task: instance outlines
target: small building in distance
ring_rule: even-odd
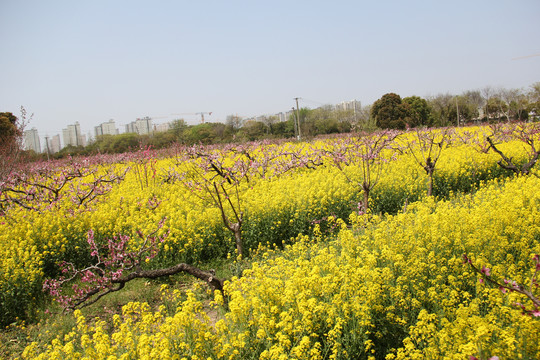
[[[116,127],[114,119],[111,119],[107,122],[105,122],[99,125],[94,127],[94,134],[97,139],[98,136],[105,135],[118,135],[119,133],[118,129]]]
[[[136,133],[140,135],[150,134],[153,131],[152,120],[150,117],[144,117],[143,119],[139,118],[132,122],[126,125],[125,126],[125,132],[128,133]]]
[[[25,150],[32,150],[37,153],[41,153],[40,142],[38,132],[36,128],[35,127],[27,131],[26,129],[24,132],[24,138]]]
[[[60,135],[56,134],[58,135],[55,135],[49,139],[46,138],[48,142],[48,150],[51,154],[59,152],[61,149],[61,144]]]
[[[171,129],[171,124],[167,122],[167,123],[158,124],[154,125],[154,131],[157,132],[165,132]]]
[[[66,129],[63,129],[63,136],[64,146],[86,146],[86,136],[81,133],[79,121],[74,123],[76,124],[68,125]]]
[[[336,110],[345,110],[343,111],[349,110],[353,110],[355,113],[361,109],[361,102],[356,100],[353,100],[349,101],[343,101],[335,106]]]

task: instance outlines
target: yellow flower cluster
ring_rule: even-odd
[[[17,208],[10,209],[6,217],[0,221],[0,296],[3,306],[0,323],[8,324],[18,316],[23,318],[41,294],[41,287],[44,277],[57,276],[57,264],[62,261],[69,261],[75,264],[86,264],[91,261],[86,240],[88,230],[93,229],[97,243],[118,234],[134,235],[140,229],[145,235],[154,231],[158,222],[166,216],[167,220],[159,235],[170,230],[158,256],[147,266],[161,267],[183,262],[196,263],[232,253],[235,248],[231,233],[223,225],[219,209],[209,205],[194,194],[197,190],[185,186],[180,179],[170,176],[172,168],[177,175],[189,169],[188,163],[172,158],[162,159],[151,159],[151,165],[138,161],[115,164],[117,171],[123,173],[122,168],[130,168],[123,181],[114,185],[110,192],[83,206],[75,206],[68,195],[52,209],[35,212]],[[315,222],[332,215],[345,218],[355,209],[361,198],[359,187],[347,181],[343,173],[332,165],[331,161],[325,159],[325,165],[312,169],[297,169],[280,176],[257,181],[253,187],[245,186],[241,195],[244,212],[243,236],[245,248],[256,249],[259,243],[281,244],[301,233],[310,233]],[[435,193],[445,195],[464,190],[469,191],[483,181],[499,177],[501,173],[496,165],[497,155],[491,152],[486,154],[475,151],[470,145],[456,142],[442,152],[435,174]],[[385,165],[377,185],[371,192],[372,213],[394,213],[425,195],[427,178],[423,170],[409,154],[405,153]],[[302,154],[314,153],[323,149],[332,151],[334,139],[325,139],[309,145],[288,144],[267,146],[266,150],[284,154],[300,146]],[[516,142],[500,145],[509,157],[523,158],[523,148]],[[357,169],[351,168],[349,175],[360,176]],[[135,249],[139,244],[135,239],[130,246]],[[401,135],[400,140],[406,141],[408,135]],[[69,192],[70,187],[66,186],[64,191]],[[474,132],[482,129],[468,129]]]
[[[195,298],[194,293],[189,292],[186,300],[180,303],[174,316],[167,317],[164,305],[156,312],[151,312],[147,303],[129,303],[122,308],[122,315],[114,315],[112,324],[108,325],[103,321],[98,321],[90,325],[79,310],[75,311],[74,315],[77,320],[77,325],[62,339],[58,338],[51,343],[44,352],[40,353],[36,342],[27,347],[22,355],[23,359],[132,359],[207,359],[203,354],[211,354],[214,350],[215,335],[212,330],[208,317],[201,309],[201,304]]]
[[[207,316],[201,303],[189,291],[185,301],[179,301],[176,312],[169,317],[163,308],[155,312],[150,311],[147,304],[131,303],[124,307],[122,316],[116,316],[110,329],[100,322],[90,327],[77,312],[78,325],[67,339],[58,339],[44,349],[33,343],[25,351],[23,358],[49,359],[53,358],[166,359],[347,359],[352,358],[379,359],[462,359],[470,356],[531,359],[540,357],[540,335],[538,319],[523,315],[513,304],[528,300],[515,293],[503,293],[478,282],[478,277],[461,258],[465,252],[477,266],[489,266],[493,277],[527,284],[533,272],[532,255],[540,253],[540,225],[537,220],[540,214],[540,178],[522,177],[504,183],[492,182],[473,195],[465,195],[450,201],[435,202],[432,198],[410,205],[405,213],[387,217],[351,214],[352,227],[339,220],[340,231],[335,238],[326,238],[315,228],[315,237],[300,236],[283,251],[261,249],[263,257],[239,278],[234,278],[226,284],[226,299],[216,292],[214,304],[227,312],[216,323]],[[164,287],[163,292],[169,301],[177,296]]]

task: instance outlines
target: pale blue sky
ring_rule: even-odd
[[[403,97],[414,95],[425,97],[447,92],[454,94],[486,87],[525,88],[540,80],[540,56],[512,60],[519,57],[540,54],[540,0],[398,1],[124,1],[48,1],[0,0],[0,110],[18,113],[21,104],[35,114],[30,127],[37,127],[41,136],[58,134],[69,124],[79,120],[83,133],[93,132],[93,127],[112,118],[119,127],[142,116],[165,117],[154,122],[159,123],[179,117],[169,115],[179,113],[214,112],[207,120],[224,122],[228,114],[248,116],[276,113],[289,110],[294,104],[294,97],[303,97],[299,105],[310,107],[356,99],[367,105],[389,92],[396,92]],[[185,114],[185,119],[194,124],[199,117]]]

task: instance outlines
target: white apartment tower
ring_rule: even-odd
[[[41,153],[40,142],[37,129],[35,127],[27,131],[26,129],[24,132],[24,137],[25,149],[28,150],[32,150],[37,153]]]
[[[171,128],[170,123],[164,123],[160,124],[154,125],[154,131],[157,132],[165,132],[169,130]]]
[[[145,117],[141,119],[140,118],[136,119],[137,120],[126,125],[126,133],[136,133],[140,135],[143,135],[152,133],[153,128],[152,123],[152,119],[149,117]]]
[[[117,135],[119,132],[115,125],[115,123],[113,119],[112,119],[107,122],[103,123],[99,125],[94,128],[96,139],[98,136],[105,135]]]
[[[66,129],[63,129],[63,136],[64,146],[85,146],[85,136],[81,133],[79,121],[72,125],[68,125]]]
[[[60,135],[56,134],[58,135],[54,135],[51,139],[48,139],[48,151],[51,153],[56,153],[60,151],[61,147]]]
[[[350,101],[344,101],[340,103],[335,106],[336,110],[353,110],[354,112],[355,113],[361,109],[361,102],[356,100],[352,100]]]
[[[287,113],[281,112],[275,115],[277,115],[278,116],[279,122],[286,122],[288,120]]]

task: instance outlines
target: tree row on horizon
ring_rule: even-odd
[[[372,104],[356,109],[343,110],[332,105],[326,105],[313,109],[304,107],[293,113],[287,121],[280,122],[277,116],[263,116],[247,120],[231,115],[227,116],[225,123],[217,122],[189,125],[182,119],[174,120],[168,131],[144,135],[133,133],[100,136],[85,147],[68,146],[55,154],[35,154],[30,151],[25,154],[32,158],[48,157],[60,158],[70,155],[88,155],[96,153],[121,153],[139,148],[141,144],[158,149],[167,147],[175,143],[190,144],[208,144],[252,141],[266,139],[294,138],[301,134],[304,140],[321,135],[385,129],[404,129],[418,127],[441,127],[500,121],[516,121],[537,120],[540,114],[540,81],[530,85],[530,90],[486,87],[480,90],[466,91],[460,95],[442,94],[426,98],[415,96],[404,97],[392,92],[385,94]],[[0,116],[0,138],[4,138],[10,134],[22,134],[21,122],[14,121],[14,115],[10,112],[2,112]],[[298,123],[297,114],[300,118],[300,130],[295,127]]]

